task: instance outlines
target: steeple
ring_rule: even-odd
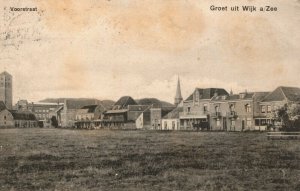
[[[180,82],[179,76],[178,78],[177,86],[176,93],[174,103],[176,106],[183,100],[181,93]]]

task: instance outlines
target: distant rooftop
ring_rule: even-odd
[[[268,94],[262,101],[264,102],[277,101],[283,101],[285,100],[290,101],[296,101],[296,102],[300,101],[300,88],[296,87],[292,87],[280,86],[273,91]]]
[[[211,99],[216,93],[218,96],[223,95],[229,95],[227,91],[225,89],[221,88],[196,88],[194,91],[185,101],[189,101],[194,100],[194,96],[195,92],[198,92],[199,93],[199,97],[200,101],[202,99]]]

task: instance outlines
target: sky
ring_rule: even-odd
[[[30,101],[37,101],[45,98],[70,97],[84,97],[116,100],[122,96],[129,95],[136,99],[147,97],[153,97],[170,102],[174,101],[177,80],[180,76],[182,94],[184,99],[190,95],[196,87],[201,88],[215,87],[224,88],[229,92],[232,88],[234,93],[245,91],[271,91],[278,86],[300,86],[299,74],[300,68],[300,0],[207,0],[200,1],[192,0],[168,0],[164,1],[114,0],[99,1],[91,0],[53,0],[49,1],[35,0],[0,0],[0,71],[6,71],[13,75],[13,90],[14,102],[20,99],[26,99]],[[219,6],[238,6],[251,5],[259,7],[269,5],[278,8],[277,12],[210,11],[210,5]],[[37,7],[37,12],[11,12],[9,7]]]

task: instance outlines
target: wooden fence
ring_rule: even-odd
[[[267,138],[269,139],[273,139],[271,140],[276,139],[300,139],[300,132],[268,132],[267,134]]]

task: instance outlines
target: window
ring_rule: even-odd
[[[219,106],[215,106],[215,111],[218,112],[219,112]]]
[[[234,127],[235,127],[235,120],[231,120],[231,126]]]
[[[247,119],[246,123],[247,127],[251,127],[252,126],[252,122],[251,118],[247,118]]]
[[[172,121],[172,129],[175,130],[175,121]]]
[[[234,112],[235,108],[233,104],[231,104],[230,107],[230,111],[233,112]]]
[[[164,124],[164,128],[167,129],[167,121],[165,121]]]
[[[259,126],[260,125],[259,121],[261,121],[259,119],[255,119],[255,126]]]
[[[267,124],[266,119],[261,119],[261,125],[266,125]]]
[[[217,119],[216,123],[218,128],[219,126],[220,128],[220,119]]]
[[[187,111],[188,113],[192,110],[191,109],[190,107],[187,107]]]
[[[267,108],[267,113],[271,113],[272,109],[270,105],[268,105]]]
[[[261,106],[261,113],[265,113],[266,111],[266,106],[262,105],[264,106]]]
[[[204,112],[207,112],[208,111],[208,107],[207,104],[204,104],[203,107]]]
[[[251,105],[250,104],[246,104],[245,107],[245,109],[246,113],[250,113],[251,111]]]

